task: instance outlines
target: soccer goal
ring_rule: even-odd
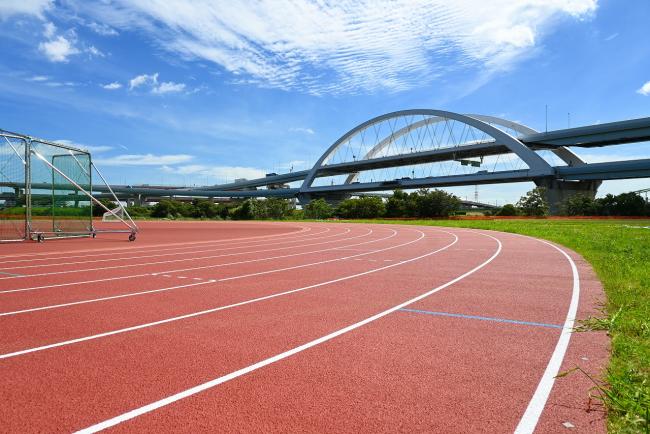
[[[93,162],[88,151],[64,144],[0,130],[0,241],[15,241],[31,239],[41,242],[47,239],[78,237],[95,237],[98,233],[107,232],[128,233],[130,241],[134,241],[138,229],[126,210]],[[97,228],[93,219],[108,212],[121,227]],[[99,198],[109,199],[117,204],[116,209],[110,210]],[[94,185],[94,178],[98,178],[100,182]]]

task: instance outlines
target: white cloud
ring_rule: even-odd
[[[291,132],[294,132],[303,133],[311,135],[315,134],[314,130],[310,128],[296,127],[291,127],[293,128],[289,128],[290,133]]]
[[[105,57],[105,54],[95,47],[96,46],[90,45],[86,50],[86,52],[90,54],[91,56],[100,57]]]
[[[152,93],[159,94],[171,93],[176,92],[180,92],[184,90],[186,86],[185,84],[181,83],[168,82],[164,82],[157,86],[152,89]]]
[[[4,19],[16,15],[32,15],[43,19],[43,13],[51,7],[53,3],[53,0],[2,0],[0,3],[0,19]]]
[[[152,154],[127,154],[95,160],[98,165],[115,166],[147,166],[174,165],[188,162],[192,160],[194,156],[184,154],[156,155]]]
[[[142,86],[148,86],[153,94],[164,94],[169,93],[182,92],[186,87],[185,83],[164,82],[160,83],[158,81],[159,74],[157,73],[151,75],[143,74],[135,77],[129,81],[129,90],[132,90]]]
[[[63,36],[60,35],[51,40],[43,42],[39,44],[39,50],[45,54],[48,59],[53,62],[68,62],[70,56],[80,52],[75,46],[73,41],[67,39]]]
[[[110,83],[102,85],[102,88],[109,90],[113,90],[120,89],[122,86],[123,85],[117,82],[113,82],[111,83]]]
[[[155,85],[157,84],[158,73],[151,75],[143,74],[135,77],[129,81],[129,91],[148,83]]]
[[[93,45],[87,46],[81,42],[81,48],[78,47],[77,33],[72,29],[68,30],[65,34],[57,34],[57,27],[51,22],[46,22],[44,26],[43,35],[47,39],[39,44],[39,50],[46,55],[49,60],[53,62],[68,62],[70,56],[78,54],[83,52],[96,57],[105,57],[105,54]]]
[[[47,22],[46,24],[45,22],[43,34],[46,38],[50,39],[53,38],[56,32],[56,26],[51,22]]]
[[[612,40],[619,36],[619,33],[614,33],[605,38],[606,43],[607,42]]]
[[[107,5],[76,5],[79,9],[114,27],[126,29],[136,27],[143,29],[156,45],[184,58],[213,62],[236,76],[235,82],[285,89],[297,89],[315,94],[334,93],[353,93],[383,89],[397,91],[417,86],[463,68],[493,71],[506,70],[539,46],[541,40],[562,17],[587,18],[597,9],[597,0],[495,0],[488,2],[481,0],[343,0],[336,2],[313,2],[305,0],[264,0],[257,2],[233,2],[212,0],[149,2],[134,0],[117,0]]]
[[[647,81],[642,87],[637,90],[637,94],[638,93],[645,96],[649,96],[650,94],[650,81]]]
[[[99,145],[88,145],[77,143],[73,141],[66,139],[57,139],[59,140],[54,140],[54,142],[88,151],[92,154],[106,152],[113,149],[113,146]]]
[[[37,75],[28,79],[28,81],[39,82],[43,82],[48,80],[49,78],[48,76],[38,75]]]
[[[93,21],[85,25],[96,33],[102,36],[116,36],[120,34],[113,28],[105,24],[99,23]]]
[[[193,164],[174,167],[165,166],[161,168],[164,172],[180,175],[188,175],[209,176],[224,180],[233,180],[239,178],[253,179],[257,178],[264,177],[266,173],[264,170],[256,168],[239,166],[211,166],[205,165]]]

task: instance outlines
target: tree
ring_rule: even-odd
[[[229,210],[229,213],[232,218],[236,220],[250,220],[255,218],[253,210],[252,199],[247,199],[240,205]]]
[[[218,215],[218,209],[216,205],[211,201],[206,199],[193,199],[191,206],[191,216],[195,218],[208,218],[212,219]]]
[[[415,202],[415,198],[402,190],[398,189],[393,192],[393,195],[388,200],[386,204],[386,217],[411,217],[415,216],[417,208]]]
[[[546,192],[543,187],[537,187],[528,192],[518,201],[517,205],[526,216],[544,216],[549,214],[549,205],[545,198]]]
[[[598,201],[585,194],[576,194],[567,198],[563,203],[561,207],[562,213],[571,216],[591,216],[600,214],[601,205]]]
[[[359,219],[368,218],[375,218],[383,216],[385,213],[385,206],[380,197],[362,197],[357,199],[349,199],[342,201],[336,209],[336,213],[339,217],[348,219],[361,218]]]
[[[94,217],[101,217],[106,211],[104,208],[99,205],[95,203],[93,203],[93,208],[92,213]],[[98,200],[101,203],[107,208],[110,210],[113,210],[119,206],[114,202],[110,200],[105,198],[102,198]]]
[[[332,216],[333,212],[332,208],[326,200],[320,198],[310,201],[304,208],[304,217],[311,219],[326,219]]]
[[[173,218],[185,216],[188,214],[186,208],[182,202],[172,200],[164,199],[158,202],[152,209],[151,213],[152,217],[163,218]]]
[[[277,219],[281,219],[285,218],[288,214],[291,208],[290,203],[286,199],[274,198],[269,198],[264,201],[266,210],[265,211],[265,218]]]
[[[431,191],[424,189],[415,193],[415,202],[417,209],[417,217],[447,217],[457,211],[460,206],[460,200],[454,195],[441,190],[435,189]]]
[[[512,204],[507,204],[502,207],[496,213],[497,216],[517,216],[519,213],[518,209]]]

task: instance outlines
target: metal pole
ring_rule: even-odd
[[[31,187],[31,140],[22,139],[24,143],[25,149],[25,160],[24,158],[25,166],[25,229],[25,239],[27,240],[31,239],[31,206],[32,208]]]
[[[109,209],[102,203],[91,194],[80,186],[73,180],[53,165],[44,157],[36,151],[32,150],[31,152],[44,162],[51,168],[79,189],[80,191],[86,195],[93,201],[110,213],[122,222],[128,227],[133,230],[137,230],[137,227],[133,228],[123,219],[113,211]]]
[[[136,224],[133,220],[128,212],[125,207],[123,207],[120,201],[112,189],[110,185],[106,180],[103,175],[92,161],[91,160],[91,165],[95,170],[109,190],[125,214],[133,225],[135,228],[137,232],[138,228]]]

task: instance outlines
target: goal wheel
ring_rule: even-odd
[[[92,236],[93,239],[96,238],[96,233],[94,232],[93,231]]]
[[[137,236],[133,233],[131,233],[128,238],[129,241],[131,242],[135,241],[136,237]]]
[[[42,243],[44,242],[45,238],[43,234],[38,234],[37,237],[37,242]]]

